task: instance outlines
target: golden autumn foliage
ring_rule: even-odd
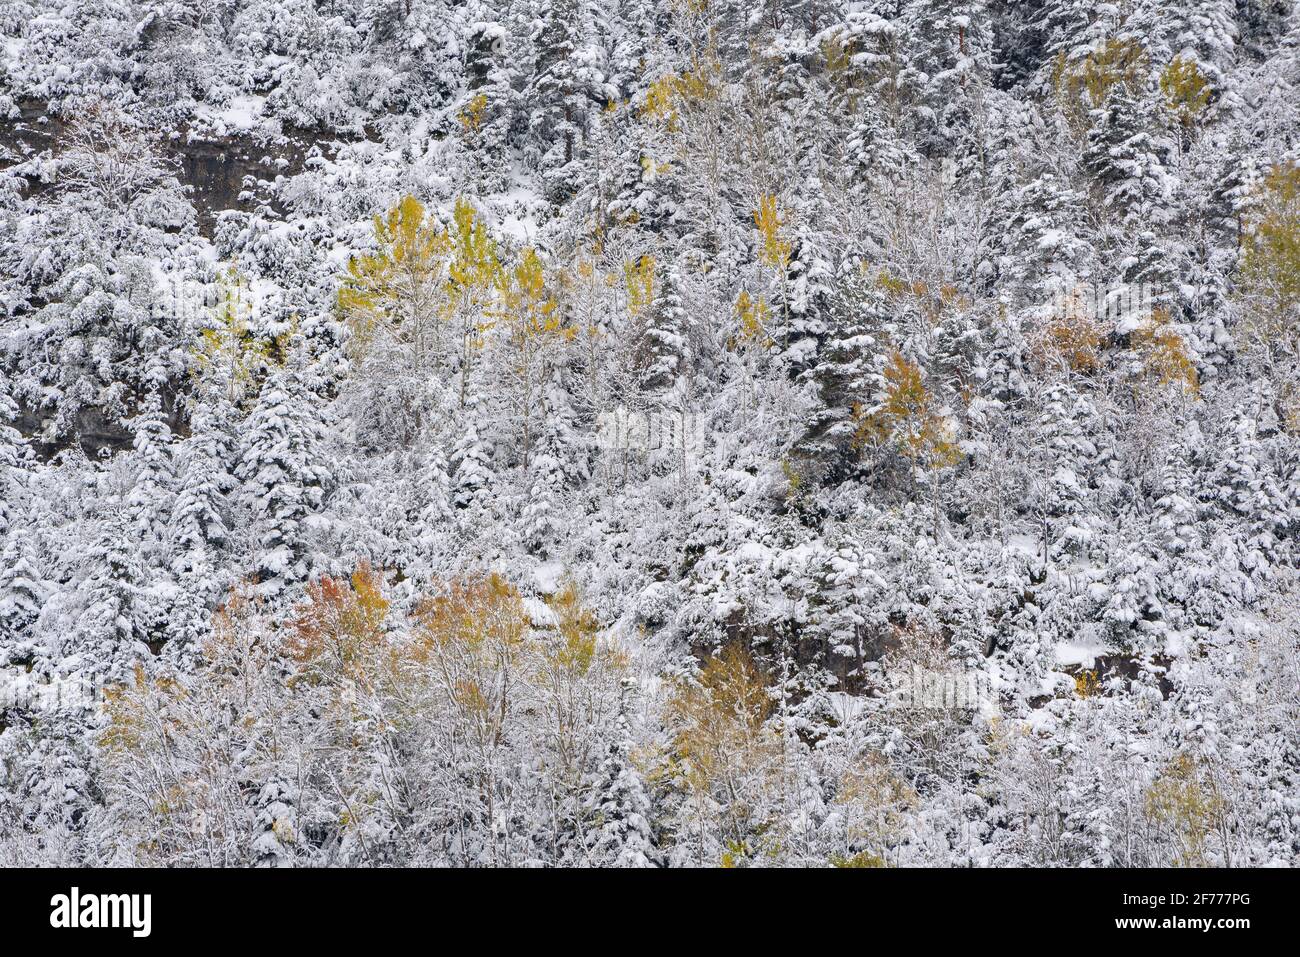
[[[383,577],[367,563],[362,563],[347,580],[327,577],[307,586],[307,599],[298,605],[284,642],[285,654],[314,679],[366,679],[366,668],[383,642],[389,603],[383,594]]]
[[[765,298],[754,299],[747,291],[742,290],[737,299],[735,309],[739,325],[739,342],[743,344],[754,345],[764,348],[770,347],[774,342],[767,330],[771,319],[770,308]]]
[[[274,362],[282,344],[255,337],[250,322],[253,307],[251,291],[245,279],[232,264],[220,273],[218,279],[218,302],[209,323],[201,332],[193,353],[195,375],[202,381],[219,383],[232,403],[236,404],[257,388],[259,374]]]
[[[530,628],[522,598],[515,588],[496,574],[450,582],[442,594],[421,604],[416,611],[417,660],[427,666],[444,699],[480,749],[493,748],[500,740],[511,713],[513,699],[522,679],[521,670]]]
[[[763,753],[776,746],[777,740],[766,724],[772,708],[766,681],[749,654],[739,643],[732,643],[703,664],[697,679],[678,681],[667,704],[668,721],[674,729],[674,754],[680,770],[691,790],[706,792],[716,784],[745,773],[762,763]]]
[[[172,673],[162,662],[136,666],[129,680],[105,691],[100,786],[124,799],[119,806],[119,835],[138,863],[175,865],[178,860],[209,866],[226,866],[244,862],[256,826],[246,807],[252,795],[243,789],[251,766],[276,755],[290,703],[280,695],[280,662],[275,659],[275,642],[263,607],[248,585],[237,586],[213,613],[211,631],[203,638],[201,668],[189,674]]]
[[[843,822],[843,840],[847,848],[866,848],[855,853],[847,853],[833,857],[831,863],[837,867],[886,867],[888,853],[906,836],[906,814],[917,801],[915,791],[892,770],[887,759],[877,753],[869,753],[840,775],[833,804]]]
[[[869,411],[859,407],[854,411],[857,424],[854,440],[857,448],[873,448],[892,444],[900,454],[917,466],[927,469],[941,469],[954,464],[961,458],[951,423],[942,413],[934,396],[925,385],[921,368],[896,351],[891,354],[884,372],[885,385],[884,394],[878,405]]]
[[[671,162],[657,160],[649,155],[641,155],[640,164],[646,181],[651,181],[670,172],[672,168]],[[619,222],[623,225],[632,225],[639,222],[639,213],[635,210],[631,210]]]
[[[1033,339],[1034,355],[1044,367],[1086,376],[1096,372],[1100,364],[1101,352],[1107,328],[1090,313],[1076,289],[1050,316]]]
[[[457,114],[457,118],[464,131],[472,137],[477,135],[482,126],[486,115],[488,104],[488,99],[485,93],[479,93],[471,98]]]
[[[527,246],[515,267],[498,273],[498,287],[500,306],[488,313],[506,324],[509,337],[524,342],[538,342],[550,338],[567,340],[574,335],[574,330],[564,327],[556,303],[547,290],[545,271],[535,249]]]
[[[363,355],[379,331],[387,331],[420,347],[426,346],[443,307],[443,290],[452,238],[427,214],[423,205],[411,195],[406,197],[384,215],[374,217],[376,252],[351,258],[337,296],[339,308],[350,327],[354,351]]]
[[[473,577],[449,583],[443,594],[422,603],[415,612],[420,635],[427,648],[461,646],[470,651],[513,648],[521,645],[527,636],[528,624],[521,597],[516,589],[496,573],[483,577]]]
[[[1081,698],[1089,698],[1101,692],[1101,686],[1096,670],[1081,670],[1074,678],[1075,694]]]
[[[1194,60],[1178,56],[1173,59],[1161,73],[1159,84],[1166,106],[1184,128],[1191,129],[1208,105],[1213,92],[1209,82]]]
[[[903,279],[896,277],[882,269],[876,276],[876,283],[891,299],[900,299],[912,292],[912,286]]]
[[[1175,385],[1188,395],[1195,396],[1199,394],[1199,377],[1184,338],[1173,328],[1169,311],[1157,306],[1133,333],[1131,339],[1134,347],[1141,357],[1143,376],[1161,387]]]
[[[548,720],[548,738],[555,753],[558,775],[575,787],[580,787],[584,757],[590,757],[591,731],[599,723],[610,720],[618,705],[618,698],[610,689],[618,688],[629,667],[628,657],[620,647],[606,638],[596,615],[583,601],[577,585],[570,579],[546,602],[554,618],[554,626],[537,632],[529,656],[528,679]]]
[[[103,709],[105,725],[98,738],[107,778],[112,781],[118,774],[131,776],[144,755],[167,755],[194,731],[186,723],[184,711],[185,688],[171,677],[150,678],[137,662],[130,681],[104,690]],[[176,842],[171,835],[188,830],[193,795],[188,782],[167,774],[159,774],[142,781],[134,795],[137,807],[152,823],[155,836],[138,844],[134,851],[146,861],[155,853],[165,857]]]
[[[1226,804],[1207,766],[1190,754],[1182,753],[1172,760],[1145,792],[1144,811],[1147,819],[1167,833],[1174,847],[1173,864],[1180,867],[1208,867],[1207,854],[1210,836],[1221,826]]]
[[[451,246],[451,260],[449,266],[449,285],[453,294],[472,297],[485,294],[495,283],[502,267],[496,243],[482,218],[468,201],[462,198],[456,201],[453,211],[453,221],[449,231]]]
[[[641,116],[662,121],[670,130],[676,128],[677,114],[675,105],[677,76],[669,75],[652,82],[647,89],[641,111]]]
[[[122,756],[122,752],[139,750],[148,738],[164,742],[171,735],[191,732],[174,706],[190,697],[186,687],[172,675],[164,673],[150,675],[142,664],[136,663],[129,682],[104,689],[104,710],[108,721],[99,741],[109,751]],[[211,629],[203,639],[201,649],[204,667],[220,681],[243,681],[245,669],[253,670],[265,663],[271,651],[260,640],[260,632],[250,624],[263,612],[260,603],[248,585],[235,586],[212,614]]]
[[[753,219],[761,240],[759,259],[765,265],[783,275],[788,268],[792,249],[791,243],[783,237],[782,228],[786,223],[779,213],[776,197],[772,195],[762,195],[759,200],[759,205],[753,212]]]
[[[886,867],[885,861],[877,855],[873,855],[867,852],[860,852],[851,856],[833,855],[830,860],[832,867],[846,869],[873,868]]]
[[[1148,57],[1145,49],[1137,40],[1110,38],[1081,59],[1069,59],[1062,51],[1054,65],[1051,78],[1060,106],[1067,119],[1076,130],[1086,130],[1091,123],[1090,112],[1104,105],[1112,90],[1121,85],[1133,91],[1139,90],[1146,74]]]
[[[1244,258],[1242,266],[1241,289],[1250,310],[1246,320],[1258,344],[1268,347],[1276,345],[1295,348],[1300,332],[1300,163],[1292,161],[1275,166],[1265,178],[1258,191],[1259,208],[1249,222],[1244,239]]]
[[[720,75],[720,65],[713,55],[695,59],[693,68],[678,74],[668,74],[651,83],[646,92],[640,111],[641,118],[661,123],[670,133],[678,130],[682,111],[706,101],[714,99],[718,95]]]
[[[443,229],[419,201],[408,195],[384,215],[374,217],[376,252],[351,258],[338,293],[338,306],[351,327],[354,348],[363,353],[377,331],[387,330],[421,347],[434,327],[451,319],[458,310],[484,303],[496,288],[502,268],[495,243],[485,223],[466,199],[456,200],[451,225]]]
[[[570,581],[555,595],[551,598],[548,604],[556,618],[555,640],[547,655],[547,661],[562,669],[579,675],[586,674],[596,659],[600,628],[598,620],[592,611],[583,604],[576,586]]]
[[[507,370],[510,385],[507,392],[521,441],[524,464],[529,461],[534,433],[534,420],[541,415],[539,392],[558,358],[555,351],[576,338],[577,328],[567,324],[548,288],[548,279],[540,259],[533,247],[526,247],[513,268],[504,269],[499,273],[497,303],[486,312],[497,329],[502,368]]]
[[[825,71],[832,85],[844,98],[845,105],[850,112],[857,110],[859,78],[855,74],[852,50],[835,37],[822,42],[820,49]]]
[[[142,664],[136,663],[130,682],[105,688],[103,709],[108,723],[99,736],[99,743],[111,755],[140,750],[146,736],[160,733],[165,736],[180,730],[175,721],[155,705],[160,701],[182,698],[186,693],[182,685],[169,676],[148,677]]]
[[[351,259],[338,291],[338,307],[350,326],[353,355],[363,360],[380,341],[388,346],[385,356],[424,365],[431,359],[457,358],[460,399],[465,404],[471,372],[492,328],[501,326],[515,359],[553,341],[567,341],[574,334],[564,326],[539,254],[531,247],[524,248],[511,266],[503,262],[489,227],[470,202],[461,197],[455,202],[450,223],[444,228],[411,196],[375,220],[376,251]]]
[[[644,254],[634,262],[629,262],[624,265],[624,273],[628,310],[631,315],[635,317],[643,313],[654,301],[655,285],[655,257],[650,254]]]
[[[893,300],[912,300],[930,325],[937,325],[950,307],[969,307],[970,302],[955,285],[944,283],[934,285],[918,280],[910,282],[880,269],[875,278],[876,285]]]

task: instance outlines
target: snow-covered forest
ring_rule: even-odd
[[[1286,0],[93,0],[0,0],[0,865],[1296,866],[1300,850],[1300,3]]]

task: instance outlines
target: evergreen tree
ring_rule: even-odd
[[[1101,208],[1115,226],[1130,230],[1152,224],[1160,225],[1168,220],[1165,198],[1167,174],[1165,160],[1167,145],[1150,129],[1150,113],[1138,98],[1122,83],[1116,86],[1108,98],[1101,116],[1090,132],[1082,161],[1093,177],[1100,196]]]
[[[66,672],[100,676],[110,681],[121,681],[129,674],[134,664],[149,657],[150,624],[153,617],[150,598],[144,587],[144,568],[138,548],[132,539],[132,526],[121,502],[109,500],[86,555],[90,570],[80,587],[83,610],[77,620],[75,631],[64,639],[62,664]]]
[[[536,106],[530,117],[533,135],[543,141],[543,169],[548,171],[549,192],[557,200],[566,199],[577,185],[577,173],[571,168],[583,144],[587,128],[587,113],[600,103],[599,92],[605,83],[596,51],[586,35],[590,11],[580,0],[539,0],[539,30],[534,40],[536,56],[531,93]]]
[[[177,490],[177,479],[173,459],[172,435],[157,394],[148,398],[144,409],[131,420],[134,456],[137,469],[134,484],[127,496],[127,511],[133,526],[133,533],[143,553],[151,563],[160,561],[168,538],[167,528]]]
[[[679,291],[680,279],[670,271],[662,276],[645,315],[642,350],[641,390],[649,396],[661,396],[673,388],[680,377],[689,374],[689,349],[687,339],[687,318]]]
[[[451,454],[453,501],[457,508],[485,511],[490,509],[495,482],[491,450],[480,436],[478,419],[479,404],[472,398],[464,412],[464,429]]]
[[[325,434],[317,400],[296,360],[266,379],[254,409],[242,427],[236,476],[240,483],[238,504],[248,523],[253,559],[253,570],[266,594],[275,595],[284,587],[305,580],[310,572],[309,535],[312,518],[321,510],[332,483],[332,475],[323,458]]]
[[[631,759],[630,731],[626,715],[621,713],[613,730],[613,739],[599,773],[598,782],[591,792],[590,810],[598,830],[592,853],[598,863],[619,867],[654,867],[659,865],[659,854],[654,837],[651,822],[653,812],[643,779]]]

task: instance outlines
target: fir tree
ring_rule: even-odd
[[[303,581],[310,573],[309,534],[312,517],[320,511],[333,479],[322,457],[326,439],[316,397],[294,360],[265,381],[254,409],[242,427],[236,476],[240,483],[238,503],[247,520],[253,553],[253,571],[265,592],[274,595],[285,586]]]

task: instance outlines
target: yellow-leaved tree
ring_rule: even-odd
[[[475,357],[483,344],[482,335],[490,323],[488,314],[491,310],[503,267],[499,258],[497,246],[486,224],[467,200],[458,198],[453,211],[453,222],[450,229],[451,247],[447,289],[449,296],[449,310],[458,333],[460,378],[460,404],[465,405]]]
[[[585,770],[600,762],[607,745],[600,732],[616,722],[622,702],[621,681],[628,671],[628,656],[604,634],[596,614],[584,603],[576,583],[570,579],[547,601],[555,626],[538,637],[531,678],[544,719],[554,778],[567,793],[577,796],[583,790]]]
[[[283,644],[286,655],[300,667],[300,676],[313,682],[342,683],[368,686],[376,679],[376,664],[384,641],[389,602],[383,594],[382,576],[367,563],[363,563],[345,580],[326,576],[306,587],[306,600],[298,605]]]
[[[444,350],[443,327],[446,316],[446,293],[447,258],[452,246],[451,238],[415,197],[407,196],[384,215],[374,217],[376,251],[351,258],[338,293],[338,305],[350,328],[354,355],[363,359],[380,339],[411,349],[411,358],[420,365]]]
[[[424,705],[450,724],[449,732],[441,737],[444,758],[466,784],[454,795],[460,806],[453,809],[459,818],[476,817],[491,841],[488,851],[493,863],[508,863],[512,838],[510,817],[497,810],[508,797],[508,771],[500,760],[527,705],[527,659],[530,622],[519,591],[496,574],[448,582],[440,595],[421,604],[416,613],[418,651],[412,662],[430,691]]]
[[[1247,309],[1245,320],[1253,345],[1264,352],[1270,364],[1285,356],[1293,359],[1300,354],[1300,163],[1293,161],[1276,165],[1267,175],[1258,191],[1258,209],[1248,222],[1245,236],[1240,291]]]
[[[1160,76],[1159,84],[1166,105],[1184,131],[1188,133],[1194,129],[1201,115],[1208,106],[1213,92],[1208,80],[1193,59],[1177,56],[1166,67]]]
[[[635,317],[640,315],[654,302],[655,286],[655,257],[649,253],[641,255],[637,260],[625,263],[624,273],[628,312]]]
[[[218,275],[217,304],[209,321],[201,331],[194,350],[195,374],[205,387],[221,393],[233,406],[239,406],[248,395],[256,393],[264,370],[276,363],[282,350],[281,343],[256,336],[252,327],[253,297],[247,281],[232,264]]]
[[[769,306],[765,298],[754,299],[747,291],[742,290],[737,299],[735,307],[739,328],[737,344],[745,346],[755,346],[765,349],[772,345],[773,341],[768,332],[771,319]]]
[[[892,448],[917,470],[927,475],[929,480],[935,531],[939,529],[940,472],[961,462],[962,454],[956,439],[954,425],[926,384],[921,368],[896,350],[890,356],[883,373],[884,383],[883,393],[874,407],[855,406],[854,417],[857,423],[854,445],[861,450]]]
[[[1062,297],[1057,307],[1047,318],[1032,340],[1034,355],[1044,369],[1053,372],[1086,376],[1095,373],[1099,366],[1106,329],[1104,324],[1096,318],[1077,289]]]
[[[841,829],[842,850],[831,857],[833,866],[844,868],[887,867],[895,850],[907,835],[907,813],[916,802],[916,793],[892,770],[884,755],[870,752],[846,769],[840,777],[833,803]]]
[[[500,270],[497,276],[500,303],[491,313],[499,326],[496,341],[501,353],[500,371],[504,382],[504,397],[519,435],[523,466],[528,466],[540,419],[544,415],[541,393],[561,357],[561,349],[576,336],[576,330],[565,325],[557,304],[548,291],[545,270],[536,250],[527,246],[513,268]]]
[[[1132,333],[1131,342],[1141,358],[1143,376],[1158,387],[1175,386],[1183,394],[1193,397],[1199,396],[1199,377],[1186,341],[1173,326],[1169,311],[1163,307],[1156,307]]]
[[[759,196],[758,206],[751,213],[759,238],[757,256],[761,265],[771,270],[777,293],[783,319],[788,319],[788,279],[793,247],[785,233],[786,220],[780,213],[776,196],[769,194]],[[751,342],[773,341],[767,331],[770,325],[770,310],[765,298],[760,297],[756,304],[747,293],[742,293],[742,299],[737,304],[738,317],[741,323],[742,339]]]
[[[1080,58],[1068,57],[1063,51],[1058,55],[1051,77],[1059,106],[1070,125],[1080,135],[1085,134],[1091,125],[1095,111],[1104,105],[1113,89],[1122,86],[1135,93],[1141,90],[1146,81],[1149,58],[1145,48],[1136,39],[1111,37]]]
[[[786,224],[779,212],[775,195],[764,195],[760,197],[758,207],[752,212],[755,226],[759,233],[761,241],[759,252],[760,261],[780,275],[784,274],[788,268],[792,249],[791,243],[785,238],[782,229]]]
[[[1210,763],[1184,752],[1174,758],[1148,788],[1145,794],[1144,810],[1146,818],[1154,827],[1158,836],[1170,849],[1170,865],[1178,867],[1205,867],[1215,863],[1208,858],[1212,845],[1217,844],[1223,855],[1220,864],[1230,866],[1228,831],[1228,806],[1216,781]]]
[[[856,417],[858,425],[855,437],[859,449],[890,445],[915,466],[929,471],[953,466],[961,457],[951,420],[944,414],[932,392],[926,387],[921,369],[896,350],[890,356],[884,371],[884,391],[877,405],[869,409],[859,406]]]
[[[723,865],[736,865],[757,851],[756,842],[768,828],[766,800],[771,794],[773,777],[778,773],[781,756],[781,739],[767,723],[773,709],[767,682],[745,647],[734,641],[704,663],[696,677],[678,681],[667,703],[666,720],[673,733],[671,768],[690,796],[694,828],[700,841],[700,858],[707,858],[711,850],[703,843],[707,832],[721,833],[726,844],[720,854]]]
[[[477,355],[496,300],[502,269],[495,240],[469,200],[457,199],[450,224],[444,229],[416,198],[408,196],[374,222],[376,251],[351,258],[337,294],[339,307],[349,326],[354,357],[363,362],[383,354],[385,368],[394,362],[427,375],[431,363],[451,360],[459,379],[459,402],[465,404]]]

